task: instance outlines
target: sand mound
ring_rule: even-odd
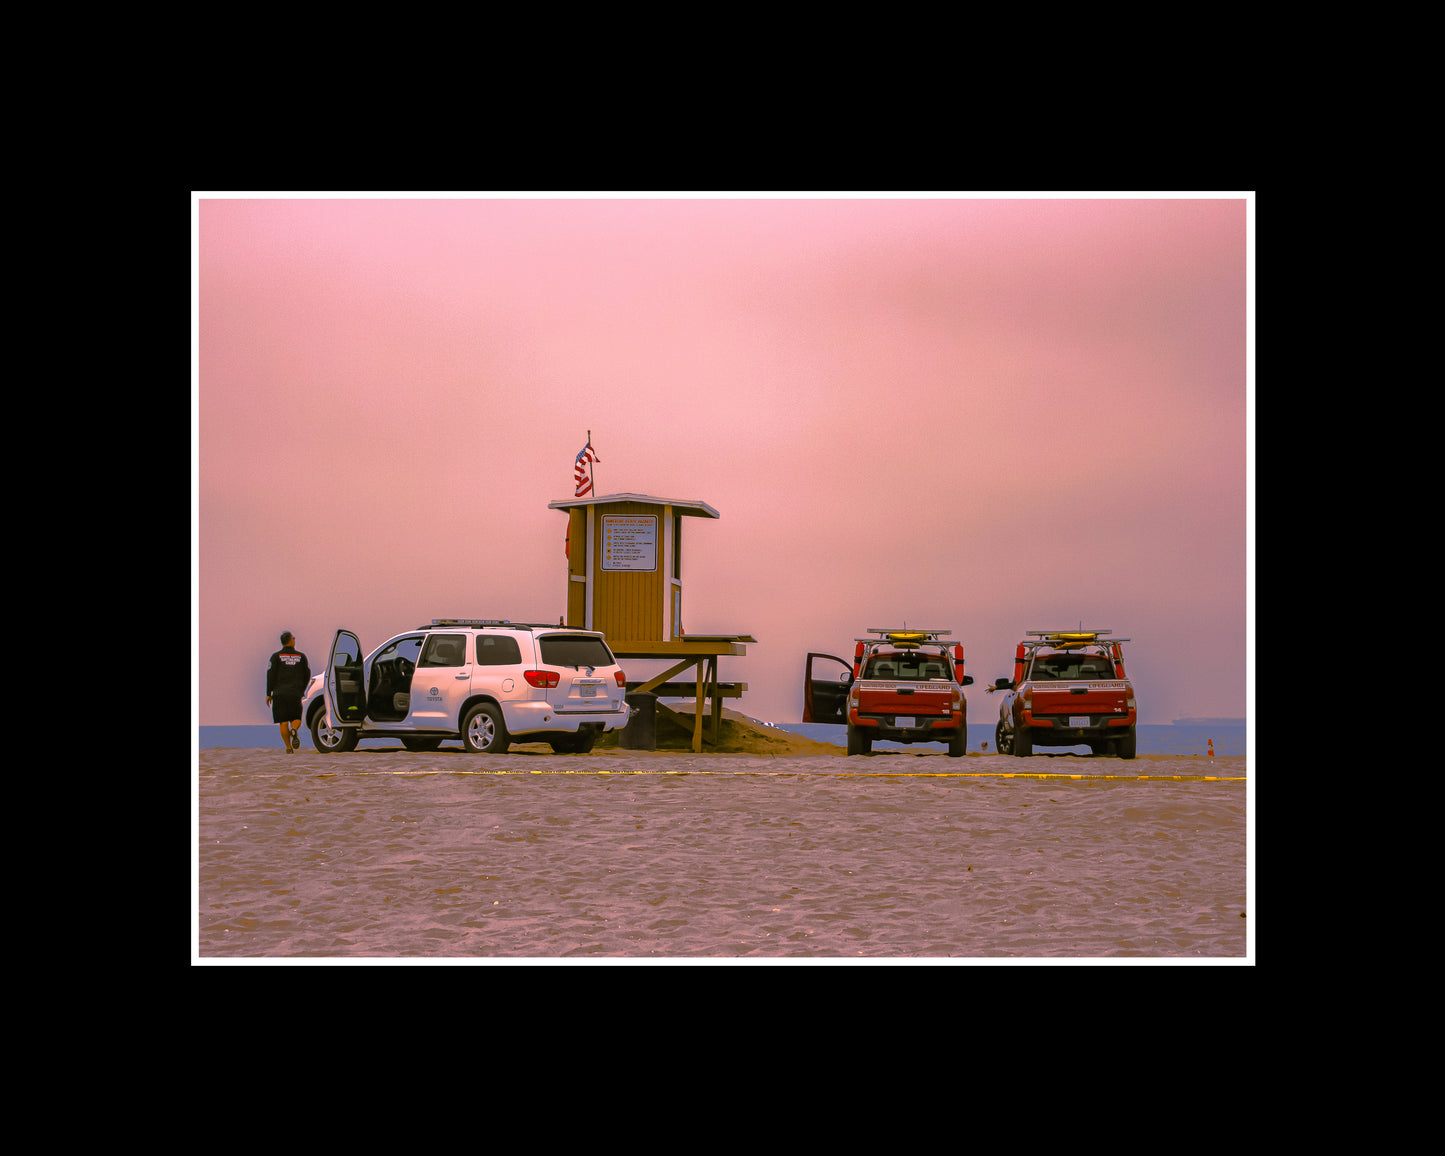
[[[844,747],[817,741],[763,723],[728,708],[723,708],[719,740],[715,743],[711,741],[711,721],[704,721],[703,753],[750,754],[781,756],[815,755],[834,755],[844,752]],[[657,750],[692,751],[693,734],[664,711],[658,711],[655,729]],[[606,733],[598,740],[597,749],[620,748],[619,731]]]

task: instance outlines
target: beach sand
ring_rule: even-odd
[[[1248,962],[1245,757],[1145,756],[1132,760],[1046,754],[1025,760],[975,752],[956,760],[929,746],[848,759],[839,747],[753,724],[731,712],[718,749],[639,752],[601,746],[591,754],[558,756],[542,745],[519,745],[503,756],[475,756],[449,746],[428,754],[365,747],[345,755],[226,748],[200,750],[197,771],[196,960],[629,961],[1179,960]]]

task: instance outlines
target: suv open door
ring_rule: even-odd
[[[853,679],[853,665],[851,661],[829,654],[810,652],[806,656],[803,692],[803,723],[830,723],[847,724],[846,708],[848,692]],[[815,669],[815,661],[820,659],[838,663],[844,669],[837,673],[824,663],[820,669]]]
[[[361,645],[357,636],[349,631],[340,629],[336,632],[328,659],[327,674],[324,688],[327,708],[334,722],[352,721],[359,722],[365,718],[365,690],[362,663]]]

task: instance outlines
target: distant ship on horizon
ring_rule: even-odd
[[[1237,718],[1225,717],[1186,717],[1172,720],[1171,725],[1180,726],[1206,726],[1229,727],[1246,727],[1246,719],[1242,717]]]

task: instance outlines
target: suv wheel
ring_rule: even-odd
[[[464,748],[471,753],[501,754],[507,751],[510,742],[500,710],[492,703],[481,703],[472,707],[463,717],[461,731]]]
[[[332,727],[327,725],[325,708],[313,712],[310,728],[316,750],[321,753],[342,753],[354,750],[358,741],[358,733],[356,727]]]
[[[995,738],[995,749],[998,754],[1007,755],[1012,755],[1012,736],[1010,732],[1006,731],[1001,721],[996,725]]]

